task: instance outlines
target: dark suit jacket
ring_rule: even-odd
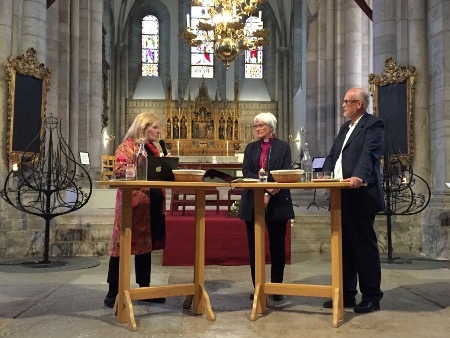
[[[295,218],[290,191],[289,189],[281,189],[279,193],[271,197],[267,207],[266,218],[266,222],[277,220],[285,220]],[[268,182],[275,182],[270,172],[272,170],[291,169],[291,152],[289,143],[276,138],[271,142],[271,149],[269,150],[267,171],[269,171]],[[245,149],[242,170],[245,178],[258,178],[259,164],[259,160],[261,153],[261,148],[260,141],[258,140],[248,144]],[[246,221],[253,221],[254,213],[254,193],[252,189],[244,189],[241,196],[240,218]]]
[[[355,210],[375,213],[384,210],[384,196],[381,183],[380,164],[380,159],[383,149],[384,127],[382,120],[372,115],[365,113],[361,118],[346,143],[342,153],[342,166],[343,178],[349,178],[353,176],[361,178],[368,186],[357,189],[342,189],[342,207],[350,207]],[[347,121],[342,125],[328,156],[326,157],[322,171],[333,170],[341,151],[344,140],[349,128],[351,121]]]

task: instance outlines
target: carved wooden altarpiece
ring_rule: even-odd
[[[235,85],[235,97],[233,103],[224,100],[218,101],[217,94],[214,100],[211,99],[204,81],[202,81],[197,95],[193,101],[189,95],[188,100],[173,101],[170,93],[172,92],[171,83],[169,80],[165,132],[166,143],[172,154],[182,156],[200,156],[204,155],[219,156],[233,156],[240,146],[239,133],[239,112],[237,82]]]

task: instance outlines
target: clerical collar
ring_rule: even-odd
[[[274,135],[271,136],[273,137],[269,138],[260,139],[260,141],[262,144],[265,143],[271,143],[273,141],[274,137]]]

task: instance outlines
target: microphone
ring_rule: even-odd
[[[162,149],[164,156],[167,156],[168,154],[168,153],[165,142],[162,138],[161,140],[160,138],[159,143]]]

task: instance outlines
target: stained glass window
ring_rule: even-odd
[[[198,46],[191,47],[191,77],[196,78],[214,78],[214,54],[213,43],[206,40],[205,37],[202,37],[197,28],[200,20],[203,19],[209,20],[210,16],[207,10],[208,5],[212,6],[213,4],[211,0],[204,0],[202,5],[198,6],[191,6],[191,15],[188,19],[188,23],[194,33],[198,35],[198,39],[203,42]],[[213,32],[209,38],[213,38]]]
[[[263,62],[263,46],[259,46],[255,49],[245,51],[245,78],[263,78],[263,68],[262,70]],[[250,36],[256,30],[263,27],[263,23],[261,17],[251,16],[246,20],[245,33],[249,40],[254,40],[255,42],[256,38]]]
[[[142,76],[152,76],[157,77],[159,74],[158,65],[159,67],[159,23],[156,17],[151,15],[143,17],[142,24]]]

